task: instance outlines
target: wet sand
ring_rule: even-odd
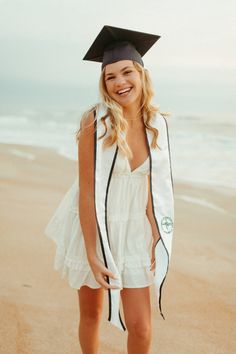
[[[77,337],[79,311],[76,291],[69,288],[67,284],[53,268],[55,244],[44,235],[45,226],[62,197],[74,180],[76,173],[76,163],[59,156],[52,150],[34,147],[0,144],[1,167],[0,174],[0,189],[1,193],[0,204],[0,277],[1,281],[0,294],[0,354],[72,354],[81,353]],[[236,244],[235,232],[236,228],[236,197],[232,190],[226,189],[209,188],[175,182],[175,227],[172,256],[168,276],[163,288],[162,306],[166,320],[162,319],[156,306],[153,288],[151,288],[152,294],[153,337],[151,354],[233,354],[236,350],[236,332],[235,328],[236,314],[235,280]],[[116,354],[126,353],[126,344],[127,334],[108,324],[107,294],[105,292],[103,318],[101,329],[101,354]]]

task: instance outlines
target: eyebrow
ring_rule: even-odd
[[[125,67],[120,70],[121,72],[124,71],[129,68],[133,68],[131,66],[127,66]],[[111,72],[104,75],[107,76],[105,77],[110,76],[115,74]]]

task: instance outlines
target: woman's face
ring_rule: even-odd
[[[110,64],[106,65],[104,75],[105,83],[107,91],[110,97],[123,107],[127,107],[134,104],[140,105],[142,93],[142,86],[140,74],[133,64],[132,60],[122,60],[115,63]]]

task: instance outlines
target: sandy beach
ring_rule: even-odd
[[[0,174],[1,207],[0,220],[0,316],[1,320],[0,333],[0,354],[81,354],[77,337],[79,310],[76,290],[71,289],[58,273],[53,270],[55,244],[44,235],[44,228],[61,199],[74,180],[76,173],[76,163],[60,156],[50,149],[16,145],[0,144],[1,169]],[[236,295],[235,267],[236,259],[236,241],[235,237],[236,223],[236,194],[232,190],[224,188],[220,189],[180,183],[175,183],[175,227],[172,256],[167,279],[164,286],[162,307],[166,320],[162,319],[156,306],[153,288],[152,293],[153,338],[151,354],[232,354],[236,352]],[[126,342],[127,334],[108,324],[107,294],[105,292],[103,318],[101,329],[101,354],[126,354]]]

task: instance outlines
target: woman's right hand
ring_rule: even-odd
[[[89,259],[89,263],[94,276],[96,281],[106,290],[111,289],[120,289],[120,287],[119,286],[111,285],[106,281],[107,277],[109,277],[113,279],[119,279],[110,271],[105,266],[100,260],[97,256],[93,256],[93,257]]]

